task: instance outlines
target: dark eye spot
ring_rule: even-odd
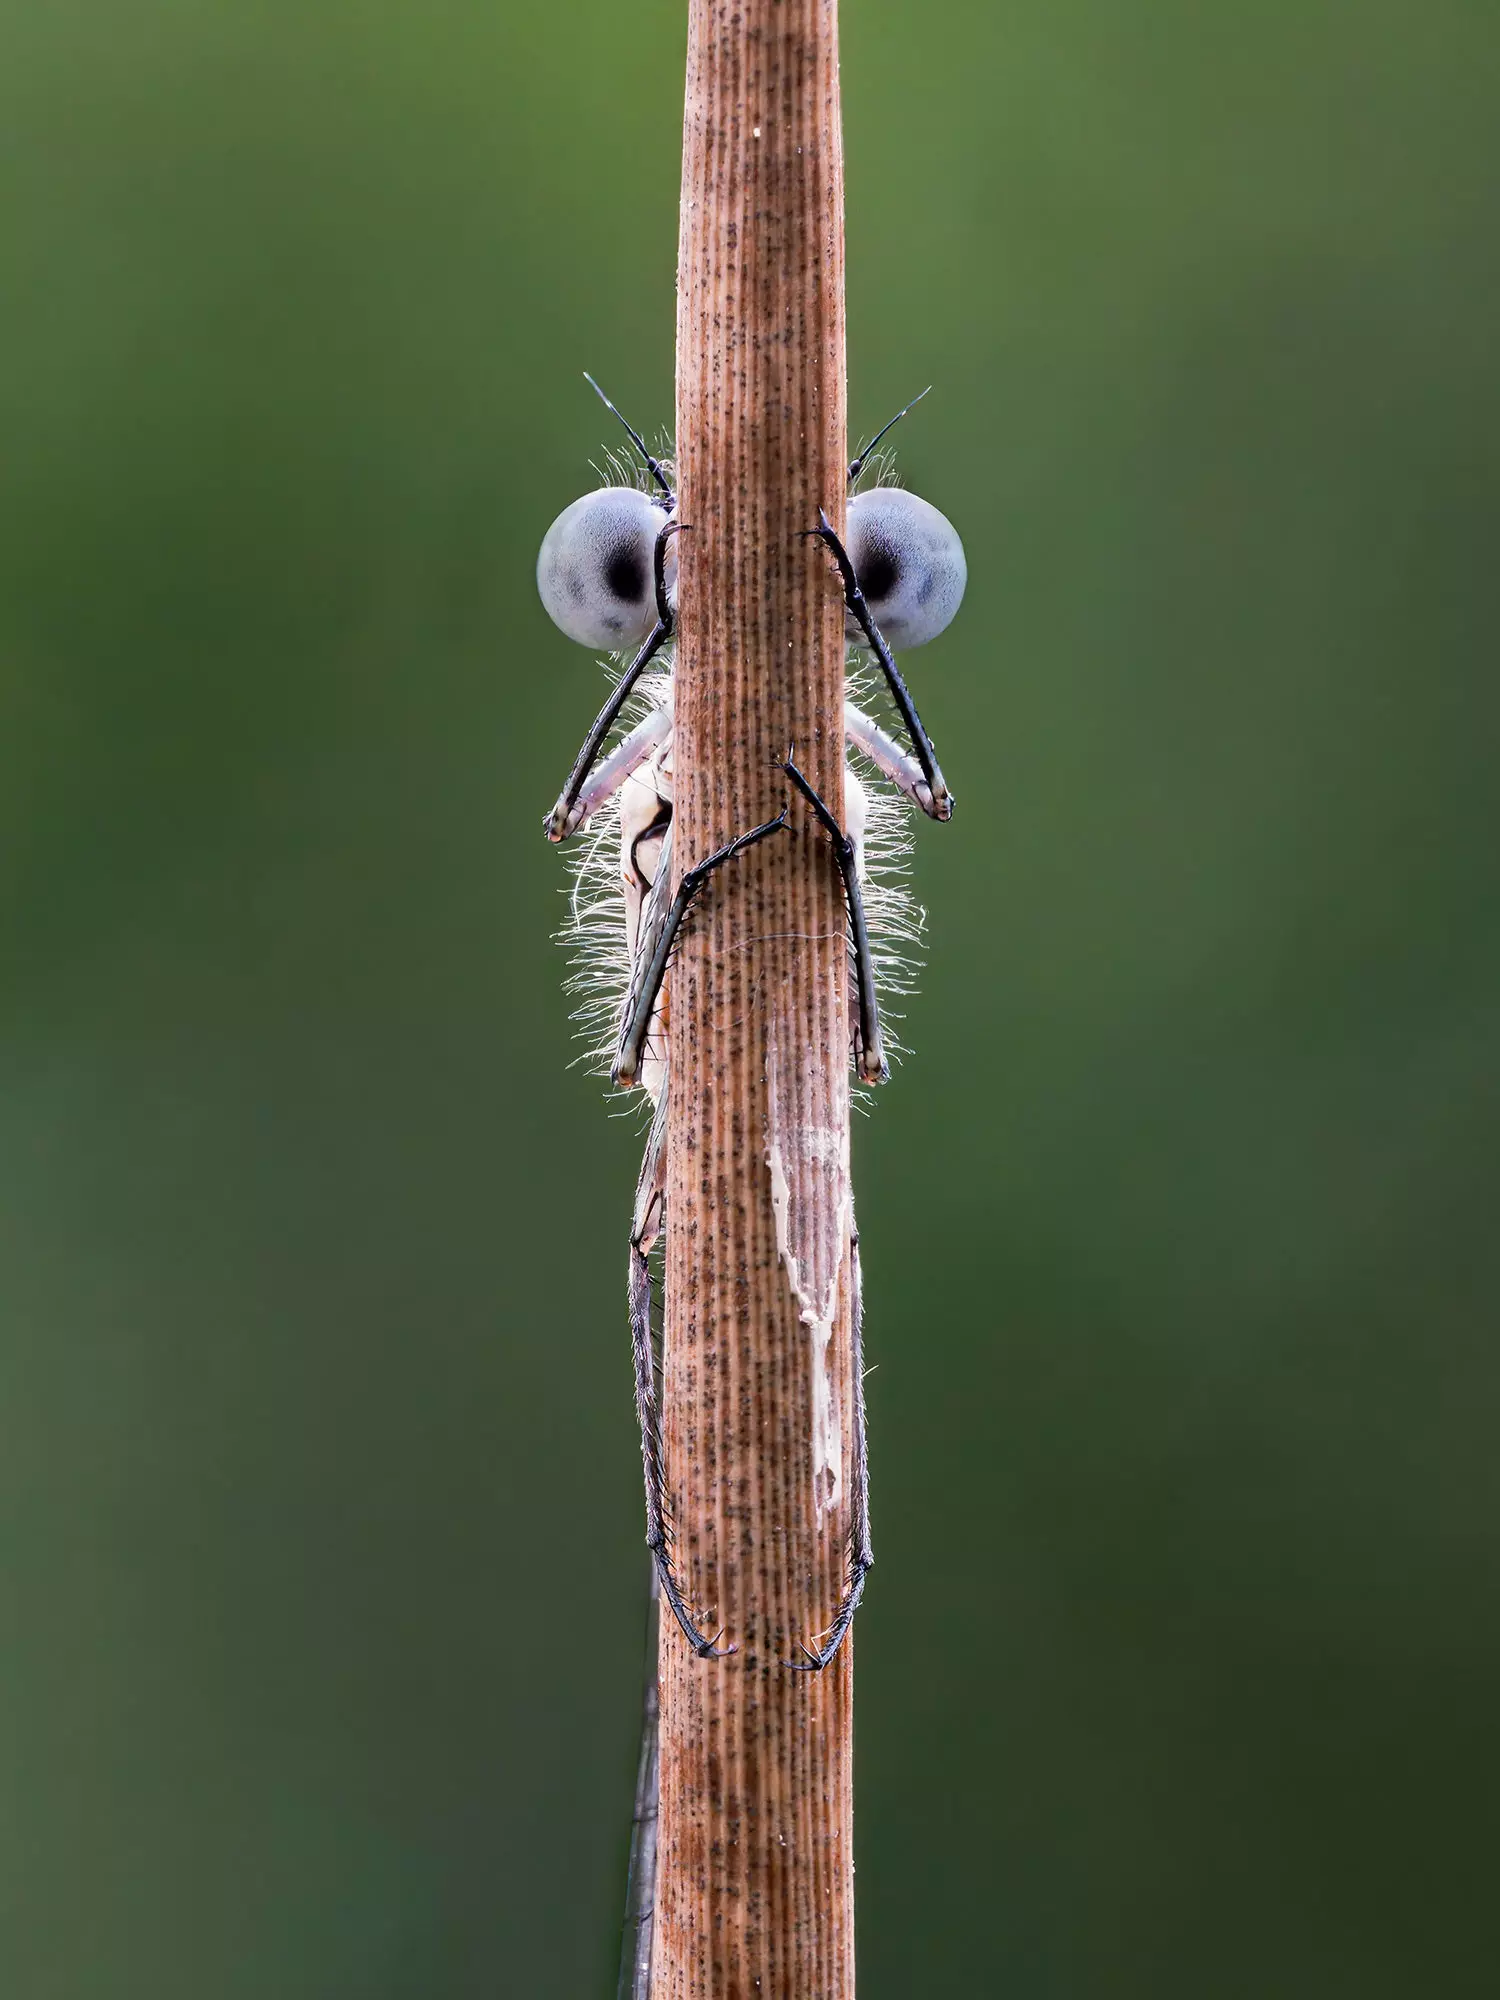
[[[879,601],[887,597],[895,586],[899,577],[899,565],[892,551],[880,544],[869,549],[859,580],[861,588],[868,599]]]
[[[630,546],[622,546],[611,552],[606,562],[604,576],[607,587],[616,598],[631,603],[638,603],[644,598],[646,583],[645,567],[638,553]]]

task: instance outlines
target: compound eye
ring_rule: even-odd
[[[876,624],[894,651],[922,645],[942,631],[956,614],[964,593],[967,571],[963,545],[954,527],[937,508],[904,488],[876,488],[855,495],[848,504],[847,549],[861,588]],[[848,636],[857,643],[862,635],[851,619]]]
[[[668,517],[646,494],[630,487],[606,487],[585,495],[562,512],[547,531],[537,561],[537,585],[544,608],[557,626],[576,642],[609,651],[627,649],[642,641],[655,624],[654,542]]]

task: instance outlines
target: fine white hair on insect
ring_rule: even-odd
[[[622,1011],[634,968],[623,921],[620,870],[620,795],[616,793],[603,802],[593,815],[582,843],[568,853],[571,882],[566,891],[568,914],[555,936],[568,952],[569,969],[563,989],[574,1003],[569,1016],[584,1047],[575,1062],[589,1073],[609,1078],[619,1036]],[[617,733],[622,737],[661,705],[670,694],[671,645],[660,656],[664,670],[640,681],[622,709]],[[628,655],[619,655],[603,664],[616,681]],[[634,1110],[641,1093],[621,1092]]]
[[[649,1126],[632,1215],[627,1293],[653,1586],[700,1660],[726,1654],[691,1599],[691,1578],[678,1568],[659,1389],[663,1243],[669,1195],[668,1036],[673,964],[706,882],[748,849],[787,830],[828,843],[842,889],[842,921],[811,919],[815,934],[848,950],[848,1061],[817,1121],[806,1115],[800,1050],[777,1044],[776,1017],[765,1021],[764,1149],[779,1266],[807,1334],[812,1404],[809,1469],[818,1519],[848,1505],[845,1578],[834,1619],[800,1644],[796,1668],[821,1672],[845,1642],[871,1565],[859,1246],[849,1168],[848,1118],[905,1052],[892,1028],[920,970],[927,915],[910,892],[913,806],[938,823],[951,819],[955,801],[892,649],[921,646],[947,628],[965,593],[966,559],[958,531],[937,508],[898,484],[884,439],[927,390],[884,425],[847,466],[848,509],[842,537],[815,497],[799,547],[811,540],[843,589],[845,641],[841,805],[836,809],[810,782],[790,744],[775,758],[787,784],[781,812],[673,868],[675,643],[678,602],[678,498],[670,439],[653,450],[591,377],[585,378],[631,439],[640,464],[611,445],[596,470],[602,483],[555,518],[538,554],[537,582],[544,609],[564,634],[610,656],[601,663],[613,684],[543,825],[549,842],[574,844],[561,940],[570,956],[565,984],[584,1067],[614,1081],[626,1115],[645,1109]],[[763,1015],[762,976],[774,977],[755,934],[735,943],[747,976],[741,1018]],[[849,1300],[850,1373],[837,1380],[834,1333],[841,1295]],[[627,1956],[629,1991],[642,2000],[650,1948]],[[640,1797],[653,1786],[654,1709],[648,1706]],[[631,1871],[649,1902],[653,1863],[633,1844]]]
[[[601,448],[603,464],[588,461],[602,488],[631,488],[653,496],[657,489],[649,471],[638,463],[626,448],[611,443]],[[657,460],[668,479],[676,476],[670,441],[662,433],[658,438]]]
[[[537,561],[537,587],[547,614],[566,636],[610,654],[616,685],[587,736],[544,829],[555,844],[583,831],[562,934],[571,955],[567,984],[586,1063],[658,1103],[666,1081],[667,976],[690,905],[713,868],[786,824],[786,812],[684,870],[680,886],[671,871],[673,668],[678,581],[676,484],[670,437],[654,451],[590,375],[585,378],[628,436],[636,457],[611,442],[596,469],[602,483],[564,509],[547,529]],[[844,586],[846,635],[845,820],[841,823],[787,753],[788,804],[797,793],[832,846],[844,884],[851,966],[851,1052],[858,1082],[875,1084],[890,1074],[881,1017],[898,1020],[890,1003],[913,990],[925,920],[907,885],[908,819],[891,788],[938,822],[951,818],[955,803],[890,647],[921,647],[945,629],[961,604],[968,574],[962,541],[946,515],[896,482],[886,436],[927,393],[925,389],[882,427],[847,467],[847,520],[842,540],[821,506],[815,531]]]
[[[618,793],[600,804],[579,843],[568,852],[571,879],[567,892],[567,916],[555,935],[569,955],[564,990],[573,1003],[570,1016],[583,1047],[576,1062],[589,1073],[608,1078],[618,1043],[622,1012],[634,969],[623,925],[620,874],[620,803]],[[898,1061],[911,1052],[896,1027],[905,1017],[898,1005],[915,993],[923,961],[927,913],[910,890],[912,817],[900,794],[866,757],[852,752],[850,762],[865,790],[867,805],[864,846],[866,910],[887,1052]],[[659,656],[664,670],[640,681],[624,704],[616,733],[621,738],[662,704],[670,689],[671,642]],[[850,696],[866,703],[874,696],[873,675],[853,666],[846,679]],[[616,679],[628,655],[619,655],[604,664]],[[867,1101],[870,1087],[855,1083],[856,1100]]]
[[[890,446],[878,449],[866,457],[858,477],[850,491],[851,498],[857,493],[884,487],[903,488],[904,483],[897,468],[895,451]]]

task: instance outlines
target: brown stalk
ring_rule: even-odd
[[[653,2000],[850,2000],[854,1992],[852,1825],[852,1643],[820,1674],[792,1670],[799,1642],[831,1622],[843,1586],[848,1529],[851,1431],[848,1151],[849,1008],[843,903],[830,848],[805,806],[793,798],[786,831],[745,853],[712,877],[672,971],[664,1427],[679,1576],[706,1629],[737,1649],[719,1661],[695,1658],[670,1617],[661,1622],[661,1777]],[[674,861],[677,872],[781,809],[791,794],[777,763],[788,751],[842,816],[844,650],[842,597],[821,544],[805,538],[822,508],[843,529],[846,467],[843,192],[836,0],[690,0],[679,269],[676,439],[682,540],[676,687]]]

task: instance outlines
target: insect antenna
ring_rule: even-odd
[[[606,407],[622,425],[641,455],[644,463],[665,496],[670,508],[675,508],[676,497],[659,460],[649,451],[640,435],[626,419],[589,373],[583,370],[585,379]]]
[[[875,448],[887,433],[919,402],[930,392],[931,385],[927,386],[888,422],[850,464],[848,470],[848,480],[851,485],[859,476]]]

